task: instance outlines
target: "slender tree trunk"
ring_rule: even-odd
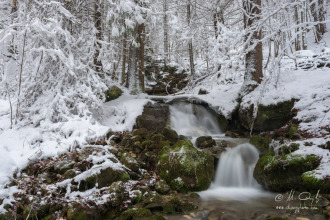
[[[102,41],[102,19],[101,8],[98,0],[96,0],[95,5],[94,3],[95,14],[94,12],[95,23],[95,27],[97,31],[96,36],[96,41],[94,57],[94,67],[96,72],[101,76],[101,73],[103,69],[101,60],[100,59],[100,53],[101,45],[100,41]]]
[[[318,13],[319,17],[318,21],[323,22],[325,21],[326,10],[325,9],[326,5],[324,1],[325,0],[318,0]],[[319,26],[319,30],[321,35],[323,35],[326,31],[326,24],[324,23],[320,23]]]
[[[247,41],[250,37],[250,41],[247,47],[251,47],[256,43],[254,42],[259,41],[256,45],[254,48],[249,48],[246,57],[246,67],[244,80],[245,82],[244,88],[244,92],[249,92],[253,90],[257,85],[261,83],[263,76],[263,64],[262,66],[263,59],[262,48],[262,44],[259,40],[262,38],[262,32],[261,28],[258,30],[248,31],[246,37]],[[244,19],[245,29],[247,29],[259,21],[261,12],[261,0],[243,0],[243,6],[246,13]]]
[[[169,53],[169,44],[168,27],[168,20],[167,16],[168,6],[168,0],[164,0],[163,7],[163,11],[164,15],[163,19],[164,31],[164,57],[165,67],[169,61],[170,58]]]
[[[137,41],[139,45],[138,52],[137,60],[138,62],[137,66],[138,70],[139,86],[139,88],[142,93],[145,91],[144,78],[144,72],[145,74],[144,65],[144,55],[145,37],[145,25],[143,24],[139,24],[137,30]]]
[[[20,64],[19,81],[18,89],[17,104],[16,111],[15,124],[17,124],[18,114],[19,116],[20,103],[20,99],[21,89],[22,79],[23,69],[25,58],[25,50],[27,33],[25,30],[24,36],[22,52],[21,62]]]
[[[194,79],[195,76],[195,72],[194,61],[193,48],[192,37],[191,37],[188,44],[189,56],[190,63],[191,75]],[[187,7],[187,19],[188,25],[190,28],[191,24],[191,0],[188,0]]]
[[[123,46],[123,53],[122,57],[123,55],[122,68],[122,73],[121,84],[124,85],[125,83],[126,76],[125,78],[126,72],[126,65],[127,49],[127,32],[124,33]]]

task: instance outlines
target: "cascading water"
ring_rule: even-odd
[[[214,186],[225,187],[255,187],[259,186],[253,177],[253,172],[254,168],[259,156],[258,150],[251,144],[245,143],[246,144],[241,144],[233,148],[229,149],[225,152],[221,154],[218,165],[217,170]]]
[[[170,115],[171,127],[178,132],[178,134],[187,136],[196,137],[208,135],[218,135],[223,133],[219,125],[216,115],[204,107],[200,105],[192,104],[184,102],[176,102],[170,106]]]
[[[253,177],[253,171],[259,156],[258,150],[252,145],[248,143],[243,143],[231,148],[228,147],[226,151],[221,154],[217,168],[215,180],[209,190],[200,193],[201,196],[206,199],[222,198],[240,200],[248,199],[252,197],[258,197],[269,196],[265,192],[261,190],[258,184]],[[222,130],[219,125],[216,115],[203,106],[182,102],[178,102],[170,105],[170,117],[172,129],[176,130],[178,134],[193,137],[193,139],[200,136],[210,135],[216,140],[220,140],[225,138]]]

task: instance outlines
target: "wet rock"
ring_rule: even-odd
[[[68,170],[72,169],[75,164],[76,163],[68,158],[65,158],[64,160],[56,162],[54,165],[54,170],[56,173],[63,174]]]
[[[260,152],[264,152],[269,151],[269,146],[272,141],[271,137],[267,136],[254,135],[250,138],[249,143],[251,144],[258,148],[258,149]]]
[[[181,140],[174,145],[170,147],[169,146],[164,148],[160,156],[159,163],[160,176],[170,185],[172,189],[180,191],[195,191],[206,190],[210,186],[211,182],[214,177],[214,162],[213,157],[203,152],[199,151],[194,147],[190,141],[186,140]]]
[[[179,137],[176,131],[172,129],[168,128],[164,128],[162,133],[165,138],[165,140],[167,140],[173,143],[176,143],[179,139]]]
[[[209,148],[212,147],[216,146],[216,143],[214,139],[213,140],[211,136],[201,136],[196,139],[196,146],[201,149]]]
[[[170,191],[170,187],[165,181],[161,180],[162,181],[159,181],[155,184],[155,188],[158,193],[162,194],[166,194]]]
[[[203,149],[202,151],[207,154],[211,155],[214,159],[214,164],[216,168],[218,163],[218,162],[222,153],[222,152],[226,151],[226,149],[221,147],[211,147],[209,148]]]
[[[245,129],[250,130],[253,123],[253,131],[271,131],[280,128],[293,118],[294,114],[295,113],[291,112],[294,105],[295,100],[293,98],[292,100],[286,101],[271,105],[266,106],[262,105],[259,105],[257,115],[258,116],[254,119],[253,115],[254,107],[252,104],[249,108],[239,108],[238,118],[240,123]]]
[[[116,99],[120,96],[121,96],[123,92],[120,88],[116,86],[112,86],[111,88],[104,92],[105,96],[105,102],[108,102],[112,100]]]
[[[155,103],[157,104],[152,104],[148,103],[144,108],[143,114],[142,115],[137,117],[136,124],[138,129],[143,128],[144,128],[149,131],[162,132],[166,125],[169,115],[169,105],[167,104],[163,104]]]
[[[269,152],[260,158],[257,163],[253,175],[257,182],[269,190],[279,192],[285,192],[294,189],[303,191],[306,190],[313,190],[315,186],[307,184],[307,181],[303,182],[302,174],[308,171],[314,170],[320,163],[320,157],[313,155],[307,155],[307,156],[287,154],[283,156],[274,156],[274,152]]]
[[[227,131],[226,130],[225,135],[233,138],[240,138],[241,136],[239,134],[232,131]]]

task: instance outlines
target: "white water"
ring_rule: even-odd
[[[251,144],[245,143],[246,144],[241,144],[233,148],[227,148],[227,151],[221,154],[221,155],[217,169],[216,176],[214,184],[215,186],[226,187],[254,187],[258,186],[257,182],[253,179],[253,172],[254,168],[259,156],[258,150]]]
[[[266,197],[270,195],[262,190],[253,177],[253,171],[256,163],[259,157],[259,152],[254,146],[248,143],[243,143],[231,148],[227,147],[227,151],[222,153],[217,167],[215,180],[209,190],[201,192],[200,194],[203,199],[217,199],[250,200],[251,198]],[[220,137],[223,133],[218,123],[216,116],[209,111],[204,107],[200,105],[196,105],[183,102],[173,103],[170,107],[171,121],[171,126],[178,134],[187,136],[196,137],[208,135],[212,136],[218,140],[224,139]]]
[[[262,190],[260,186],[253,177],[253,172],[254,168],[259,156],[258,150],[252,145],[248,143],[244,143],[236,146],[236,147],[227,149],[227,151],[221,154],[218,165],[216,173],[216,177],[214,182],[208,190],[200,193],[201,197],[206,200],[213,199],[226,199],[244,201],[249,201],[252,199],[263,197],[268,197],[272,195]]]
[[[184,102],[176,102],[170,106],[170,117],[171,127],[176,130],[178,134],[186,136],[196,137],[208,135],[218,135],[223,133],[219,125],[216,115],[204,107],[200,105],[192,104]]]

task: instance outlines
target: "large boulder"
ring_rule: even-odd
[[[254,170],[254,177],[260,185],[271,191],[281,192],[285,192],[293,189],[305,191],[304,190],[312,189],[310,185],[306,184],[307,180],[304,183],[302,177],[305,172],[310,171],[315,169],[319,166],[320,162],[320,157],[313,155],[308,155],[306,156],[294,154],[287,154],[279,156],[275,156],[273,152],[269,152],[261,157],[258,161]]]
[[[104,92],[105,96],[105,102],[109,102],[110,101],[116,99],[121,96],[123,92],[120,88],[116,86],[112,86],[112,87],[108,89],[108,90]]]
[[[143,114],[137,117],[136,122],[136,126],[138,129],[143,128],[150,132],[152,131],[155,132],[162,132],[166,125],[169,115],[169,105],[167,104],[162,104],[158,103],[154,104],[148,103],[144,108]]]
[[[179,140],[175,145],[171,146],[164,147],[160,156],[159,161],[159,166],[160,176],[170,185],[172,189],[179,191],[197,191],[206,190],[210,185],[214,177],[214,160],[212,156],[205,153],[197,150],[192,144],[189,140]]]
[[[295,100],[293,98],[292,100],[286,101],[271,105],[266,106],[262,105],[258,105],[258,110],[256,118],[254,119],[253,115],[254,106],[252,105],[248,108],[239,108],[238,118],[241,125],[244,129],[250,130],[253,123],[253,131],[271,131],[280,128],[293,118],[294,114],[292,113],[292,109],[294,105]]]

